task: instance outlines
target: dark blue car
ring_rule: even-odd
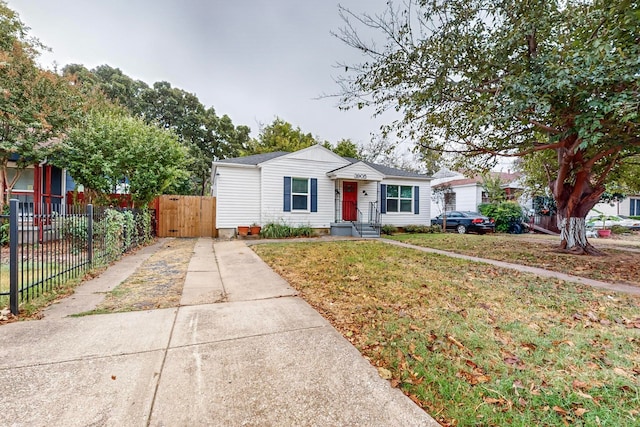
[[[461,234],[472,232],[480,234],[495,232],[495,221],[476,212],[464,211],[452,211],[446,213],[446,230],[453,230]],[[438,225],[442,226],[444,214],[441,214],[432,219],[432,225]]]

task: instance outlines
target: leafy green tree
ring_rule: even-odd
[[[343,157],[347,157],[351,158],[360,159],[360,148],[354,143],[349,139],[341,139],[335,146],[328,141],[324,141],[321,145],[326,148],[330,150]]]
[[[527,156],[540,153],[548,187],[557,204],[562,248],[578,253],[598,254],[586,239],[584,217],[604,193],[608,180],[640,153],[640,86],[638,25],[640,21],[640,2],[632,0],[612,2],[605,0],[544,0],[536,2],[504,2],[500,0],[455,0],[439,1],[407,0],[397,7],[389,1],[387,14],[357,15],[344,8],[339,9],[347,24],[337,36],[367,56],[367,62],[346,67],[347,72],[341,80],[343,106],[361,108],[372,106],[376,115],[392,107],[402,114],[402,119],[386,127],[385,132],[396,131],[403,137],[416,141],[423,149],[453,154],[468,167],[488,167],[494,164],[496,156]],[[381,31],[386,41],[379,45],[363,42],[369,38],[360,36],[364,30]]]
[[[106,201],[105,196],[115,191],[121,185],[128,185],[132,199],[136,204],[143,205],[149,202],[186,173],[184,168],[186,153],[173,132],[144,123],[141,119],[132,117],[122,110],[112,108],[92,111],[86,117],[83,123],[70,131],[62,151],[54,162],[66,168],[77,183],[83,185],[90,201]]]
[[[106,95],[108,99],[124,107],[135,116],[143,118],[145,122],[157,124],[163,128],[173,130],[179,138],[180,143],[187,148],[189,157],[188,168],[192,173],[167,189],[173,193],[186,194],[206,194],[210,184],[211,163],[215,159],[240,156],[240,151],[246,147],[249,141],[250,128],[243,126],[234,126],[230,118],[226,115],[219,117],[213,108],[205,108],[196,95],[175,87],[164,81],[154,83],[152,87],[141,81],[130,78],[120,70],[106,65],[99,66],[89,72],[83,65],[72,64],[64,67],[64,72],[74,78],[80,84],[100,91]]]
[[[27,29],[15,12],[8,8],[4,1],[0,1],[0,195],[0,211],[10,197],[11,191],[25,167],[40,162],[57,149],[60,139],[67,127],[81,116],[81,99],[79,94],[69,82],[54,72],[42,70],[36,65],[35,60],[43,46],[35,39],[27,38]],[[16,172],[10,182],[7,178],[8,160],[14,155],[18,156]]]
[[[506,196],[505,191],[502,187],[503,183],[501,178],[499,174],[495,173],[483,173],[482,176],[482,186],[487,195],[488,203],[498,203],[506,201]]]
[[[292,124],[285,121],[277,117],[270,125],[264,126],[260,129],[258,138],[250,141],[246,149],[242,150],[243,155],[248,155],[282,151],[291,152],[306,148],[319,142],[309,133],[304,133],[299,127],[294,128]]]
[[[331,144],[325,143],[325,146],[339,155],[343,157],[346,157],[360,159],[359,147],[349,139],[341,139],[334,148]]]

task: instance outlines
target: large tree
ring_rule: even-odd
[[[35,61],[43,47],[38,41],[27,36],[27,29],[15,13],[0,0],[0,196],[0,212],[3,207],[21,173],[26,167],[40,162],[57,149],[66,129],[81,116],[81,96],[68,81],[54,72],[40,69]],[[16,172],[9,181],[7,171],[9,160],[16,160]]]
[[[258,154],[279,151],[293,152],[319,143],[317,139],[310,133],[304,133],[300,127],[295,127],[290,123],[278,117],[276,117],[272,123],[265,126],[261,126],[258,138],[251,140],[247,147],[243,151],[244,155]]]
[[[70,131],[62,151],[54,161],[68,170],[76,182],[84,186],[90,200],[95,197],[99,201],[106,201],[105,197],[114,192],[120,185],[126,185],[135,204],[144,205],[186,174],[185,166],[186,150],[179,143],[175,133],[146,123],[139,118],[132,117],[116,107],[89,112],[81,124]]]
[[[581,0],[505,2],[501,0],[405,0],[399,7],[388,1],[388,10],[381,15],[357,14],[341,9],[346,26],[337,36],[366,55],[367,60],[360,64],[346,64],[347,71],[341,80],[342,100],[347,107],[373,106],[377,115],[392,107],[402,112],[402,119],[386,128],[414,140],[425,150],[454,153],[472,165],[489,167],[497,155],[528,156],[538,153],[542,156],[548,186],[557,204],[562,248],[579,253],[598,253],[586,240],[584,216],[600,199],[609,178],[640,154],[640,1]],[[367,29],[385,40],[380,44],[364,41]]]
[[[139,80],[135,80],[125,74],[119,69],[106,65],[102,65],[90,70],[79,64],[71,64],[64,67],[64,72],[86,88],[98,89],[111,101],[126,108],[133,115],[141,118],[147,123],[154,123],[164,128],[174,130],[181,144],[187,148],[189,155],[188,169],[192,172],[181,181],[174,184],[166,190],[174,193],[203,195],[208,192],[210,182],[211,162],[216,159],[239,156],[241,149],[245,148],[249,140],[250,129],[245,126],[235,126],[227,115],[218,116],[212,107],[206,108],[196,95],[176,87],[164,81],[154,83],[151,87]]]

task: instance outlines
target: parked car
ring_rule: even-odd
[[[600,229],[613,227],[611,226],[616,225],[621,225],[622,220],[620,217],[613,215],[600,215],[596,216],[586,217],[586,226],[590,228]]]
[[[481,234],[495,232],[495,221],[476,212],[462,211],[453,211],[446,213],[446,230],[454,230],[459,233],[464,234],[468,232],[475,232]],[[442,226],[444,214],[441,214],[432,219],[432,225],[438,225]]]
[[[640,230],[640,219],[634,219],[624,215],[617,215],[620,219],[619,225],[626,227],[632,230]]]

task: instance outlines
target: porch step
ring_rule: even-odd
[[[361,231],[361,237],[366,238],[375,238],[380,237],[380,235],[378,229],[368,225],[363,225]]]

